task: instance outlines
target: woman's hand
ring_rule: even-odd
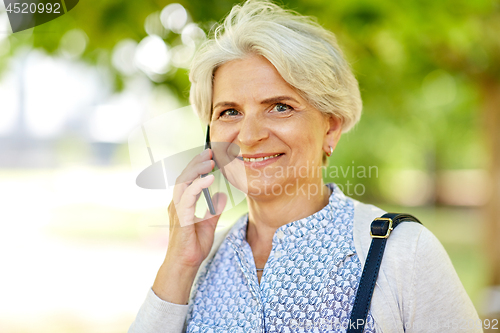
[[[196,202],[201,194],[203,188],[207,188],[214,182],[214,175],[209,175],[200,179],[200,175],[210,172],[214,167],[215,163],[211,159],[212,151],[207,149],[192,160],[184,170],[177,180],[174,190],[173,199],[168,208],[170,226],[168,247],[166,256],[153,285],[153,290],[157,296],[166,301],[178,304],[187,304],[192,284],[201,263],[208,255],[213,244],[215,229],[218,220],[227,200],[226,195],[219,193],[215,194],[213,199],[217,215],[211,215],[208,209],[203,219],[198,218],[194,215]]]
[[[214,175],[209,175],[200,179],[200,175],[206,174],[214,168],[215,162],[211,159],[212,149],[207,149],[191,161],[177,180],[177,183],[174,189],[173,199],[169,206],[170,231],[169,236],[169,243],[167,253],[167,259],[187,267],[193,267],[198,268],[201,263],[208,255],[213,243],[215,228],[220,215],[211,215],[208,209],[203,219],[195,217],[195,205],[203,189],[208,187],[214,182]],[[213,198],[217,214],[221,214],[226,202],[226,196],[218,192]]]

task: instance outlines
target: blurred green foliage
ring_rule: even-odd
[[[302,14],[315,16],[321,24],[335,33],[359,81],[364,104],[363,115],[360,122],[351,132],[344,135],[330,160],[330,166],[344,167],[344,174],[326,179],[345,186],[346,182],[364,184],[366,189],[360,197],[354,192],[347,194],[371,202],[380,200],[386,180],[383,175],[399,169],[418,169],[432,175],[442,170],[486,168],[489,158],[483,135],[485,124],[484,109],[485,87],[500,84],[500,2],[492,0],[445,0],[441,1],[413,0],[398,2],[387,0],[282,0],[283,5]],[[53,53],[57,52],[62,37],[71,29],[82,29],[88,37],[87,47],[81,57],[84,61],[107,68],[113,74],[116,89],[120,90],[127,77],[112,66],[111,57],[113,48],[125,38],[139,42],[146,37],[145,22],[149,15],[159,12],[171,2],[159,0],[127,1],[105,0],[83,0],[66,15],[33,29],[33,33],[21,32],[9,36],[11,51],[0,60],[0,70],[5,67],[9,59],[23,46],[32,46]],[[480,289],[487,284],[488,265],[479,247],[481,236],[477,233],[483,219],[478,211],[449,211],[444,209],[381,206],[387,210],[406,211],[420,217],[426,226],[436,234],[446,248],[469,294],[479,307]],[[59,210],[53,227],[58,233],[107,238],[113,235],[127,239],[137,238],[136,215],[113,211],[108,215],[99,207],[79,206]],[[180,0],[195,22],[208,33],[213,23],[222,19],[238,1],[226,0]],[[153,84],[167,86],[183,103],[187,103],[189,84],[186,68],[174,68]],[[366,179],[345,171],[352,166],[377,167],[379,171]],[[82,229],[66,230],[66,219],[75,217],[74,210],[79,211]],[[181,44],[180,35],[169,31],[162,38],[172,47]],[[161,211],[152,211],[145,219],[160,220]],[[226,216],[227,221],[232,221],[246,208],[242,208]],[[72,151],[71,147],[61,144],[61,150]]]
[[[302,14],[315,16],[321,24],[335,33],[359,81],[364,102],[364,114],[360,123],[351,133],[345,134],[331,160],[329,165],[346,166],[376,166],[381,170],[410,168],[422,170],[430,174],[446,169],[484,168],[487,161],[482,135],[482,87],[492,82],[500,83],[500,2],[491,0],[432,1],[428,0],[397,2],[386,0],[329,1],[321,0],[289,0],[281,2],[285,6]],[[111,65],[111,50],[120,41],[129,38],[138,42],[147,35],[143,25],[148,15],[159,11],[171,2],[156,0],[132,1],[98,0],[86,0],[79,3],[72,11],[60,18],[35,28],[32,35],[20,33],[11,36],[11,55],[22,45],[29,44],[55,53],[63,34],[74,28],[82,29],[88,37],[87,47],[82,56],[84,60],[110,68],[115,78],[117,91],[121,88],[124,76]],[[207,32],[216,20],[221,20],[236,2],[228,0],[182,0],[178,2],[185,7],[195,22]],[[186,104],[189,84],[186,69],[175,68],[154,84],[169,86]],[[380,194],[377,190],[384,181],[376,177],[354,180],[367,185],[365,196],[376,197]],[[171,47],[181,43],[178,33],[168,32],[162,37]]]

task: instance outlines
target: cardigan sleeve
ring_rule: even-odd
[[[478,315],[461,283],[448,255],[439,241],[425,226],[415,223],[405,222],[396,228],[388,239],[372,299],[370,310],[378,328],[377,332],[387,333],[398,332],[416,333],[443,332],[482,332]],[[371,221],[376,217],[382,216],[385,212],[377,207],[353,200],[355,209],[353,235],[357,253],[363,265],[371,242],[369,233]]]
[[[482,332],[481,323],[477,313],[460,280],[444,248],[435,236],[427,228],[422,228],[416,246],[414,265],[409,292],[410,300],[408,310],[404,317],[405,332],[478,332]]]
[[[170,303],[161,299],[150,289],[144,302],[139,310],[135,320],[130,327],[128,333],[178,333],[183,332],[189,307],[189,305],[182,305]],[[214,236],[214,243],[210,252],[206,259],[202,262],[193,284],[195,287],[201,274],[205,271],[206,266],[214,256],[229,231],[231,230],[232,224],[218,230]],[[197,287],[191,289],[191,299]],[[246,218],[245,214],[242,218]]]
[[[143,304],[139,310],[135,320],[129,328],[128,333],[182,333],[189,305],[181,305],[168,302],[161,299],[150,289]]]

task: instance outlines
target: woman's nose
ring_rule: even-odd
[[[251,147],[269,137],[269,130],[264,118],[257,115],[248,114],[248,112],[240,123],[240,127],[238,137],[239,142],[241,146]]]

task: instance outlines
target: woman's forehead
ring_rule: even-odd
[[[242,101],[250,99],[260,101],[279,96],[289,96],[299,100],[300,97],[294,88],[287,83],[281,76],[274,66],[263,56],[253,55],[245,58],[231,61],[224,64],[218,68],[214,75],[213,98],[213,104],[214,106],[223,102],[231,102]]]

